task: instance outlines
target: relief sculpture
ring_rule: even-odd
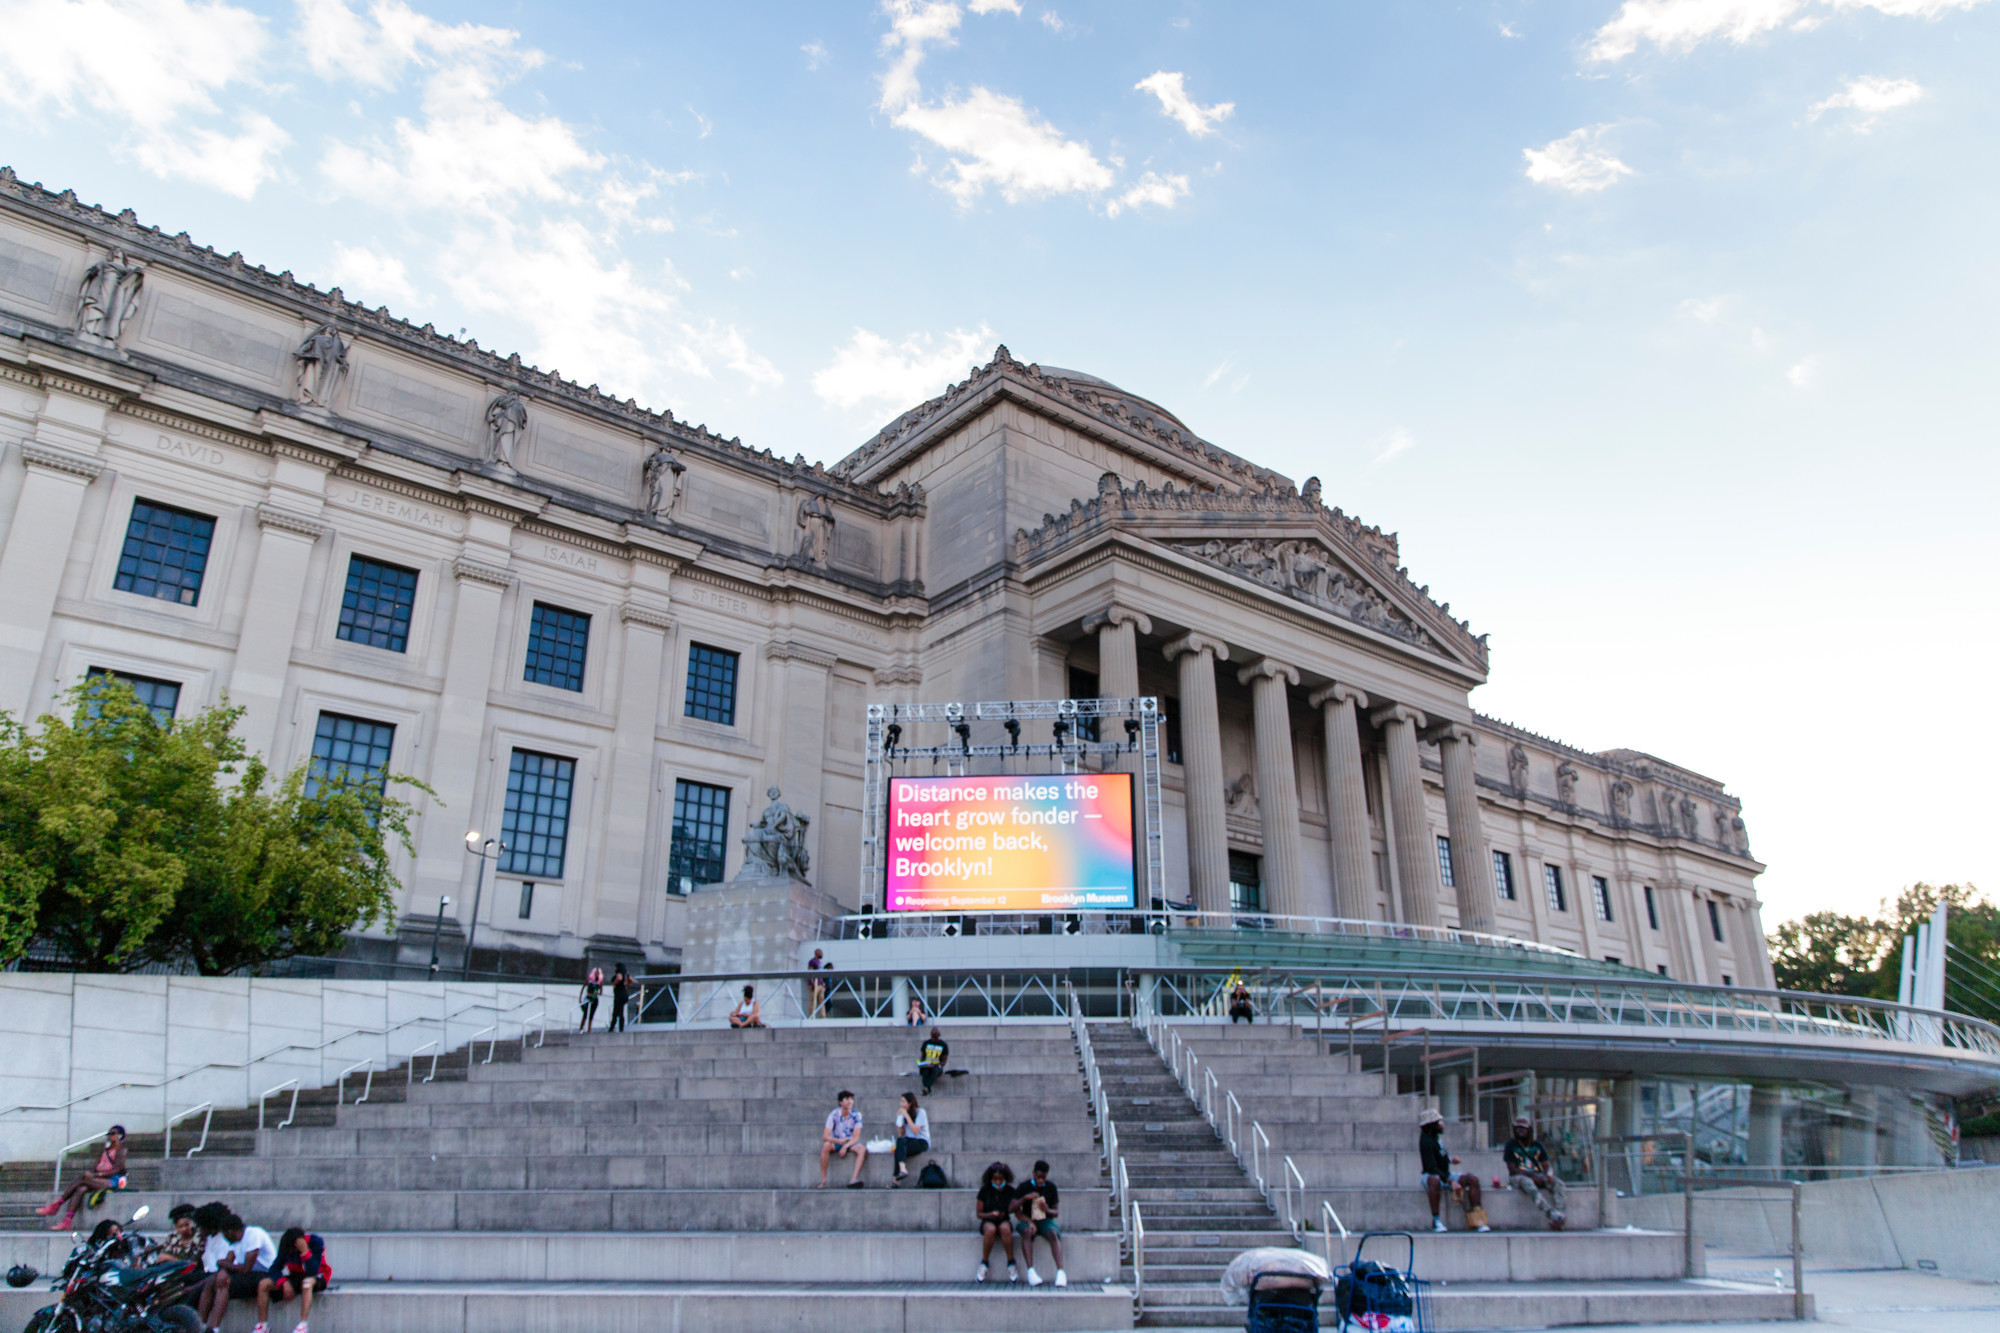
[[[1437,651],[1436,640],[1391,605],[1383,596],[1333,563],[1319,544],[1307,540],[1219,539],[1202,542],[1175,543],[1177,549],[1315,605],[1344,615],[1357,623],[1425,649]]]

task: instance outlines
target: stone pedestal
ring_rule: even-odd
[[[800,947],[820,937],[821,922],[843,914],[839,901],[794,877],[744,879],[701,886],[688,899],[682,966],[684,974],[744,976],[760,972],[801,970]],[[752,982],[756,987],[765,1023],[799,1021],[803,983]],[[701,1019],[725,1019],[746,981],[729,982],[725,997],[711,997],[714,987],[702,985],[700,998],[690,993],[695,987],[682,987],[681,1005],[702,1004]]]

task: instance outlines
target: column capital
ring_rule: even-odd
[[[1477,735],[1470,727],[1463,723],[1447,720],[1434,723],[1421,732],[1421,739],[1435,743],[1440,743],[1447,740],[1462,742],[1469,745],[1477,745]]]
[[[1354,687],[1336,682],[1312,692],[1308,697],[1308,703],[1315,708],[1329,704],[1342,706],[1351,702],[1356,708],[1365,710],[1369,705],[1369,698],[1366,693]]]
[[[1427,724],[1427,717],[1423,712],[1403,704],[1386,704],[1370,712],[1370,720],[1378,726],[1393,722],[1410,723],[1420,732]]]
[[[452,568],[456,580],[483,583],[503,589],[512,587],[517,580],[512,571],[462,557],[454,560]]]
[[[673,617],[667,613],[629,600],[619,605],[618,616],[621,623],[634,624],[663,632],[670,632],[674,624]]]
[[[1270,678],[1280,678],[1293,687],[1299,684],[1300,674],[1296,668],[1269,657],[1264,657],[1238,671],[1237,676],[1239,683],[1247,685],[1257,679]]]
[[[1094,633],[1105,627],[1115,627],[1127,624],[1133,625],[1138,633],[1150,635],[1153,631],[1152,622],[1145,614],[1114,603],[1104,609],[1085,616],[1081,626],[1084,633]]]
[[[38,468],[92,480],[102,472],[104,464],[98,459],[37,443],[22,443],[21,448],[22,461],[29,467]]]
[[[1190,631],[1166,643],[1162,648],[1163,655],[1171,662],[1188,653],[1211,652],[1217,661],[1227,661],[1229,657],[1228,643],[1197,632]]]
[[[258,504],[255,512],[260,527],[275,529],[315,541],[329,530],[328,525],[309,516],[291,512],[268,503]]]

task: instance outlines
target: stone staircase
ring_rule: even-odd
[[[339,1286],[313,1314],[317,1333],[447,1326],[465,1333],[548,1333],[575,1328],[1095,1330],[1129,1327],[1131,1314],[1075,1047],[1065,1025],[949,1025],[953,1065],[971,1071],[928,1098],[934,1160],[952,1177],[951,1190],[891,1189],[889,1155],[870,1156],[861,1190],[841,1189],[850,1168],[836,1162],[829,1189],[817,1189],[820,1125],[840,1088],[855,1091],[871,1137],[889,1134],[899,1093],[914,1090],[915,1033],[831,1022],[802,1028],[550,1036],[546,1046],[470,1067],[461,1050],[453,1076],[411,1086],[380,1076],[365,1106],[301,1097],[299,1121],[281,1131],[218,1121],[203,1155],[162,1164],[149,1144],[134,1150],[146,1173],[109,1204],[117,1212],[218,1198],[271,1232],[296,1223],[325,1235]],[[972,1188],[989,1161],[1007,1161],[1021,1177],[1035,1158],[1047,1159],[1063,1192],[1067,1289],[971,1283],[978,1256]],[[53,1272],[70,1244],[25,1214],[45,1197],[47,1166],[24,1165],[1,1202],[16,1229],[0,1237],[0,1268],[21,1260]],[[0,1327],[17,1327],[49,1297],[43,1288],[0,1292]],[[1045,1277],[1053,1256],[1037,1247]]]

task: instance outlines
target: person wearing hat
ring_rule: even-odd
[[[1441,1233],[1448,1229],[1440,1215],[1444,1191],[1449,1187],[1462,1201],[1468,1225],[1478,1232],[1490,1232],[1485,1211],[1481,1205],[1480,1185],[1476,1174],[1467,1172],[1455,1175],[1452,1169],[1459,1159],[1451,1158],[1442,1145],[1443,1116],[1437,1109],[1427,1109],[1419,1116],[1420,1130],[1419,1148],[1424,1182],[1432,1214],[1432,1231]]]
[[[1553,1230],[1563,1230],[1565,1223],[1563,1186],[1555,1176],[1546,1147],[1535,1137],[1532,1121],[1526,1114],[1514,1118],[1511,1137],[1503,1149],[1503,1159],[1509,1174],[1508,1186],[1528,1195],[1548,1219]]]

